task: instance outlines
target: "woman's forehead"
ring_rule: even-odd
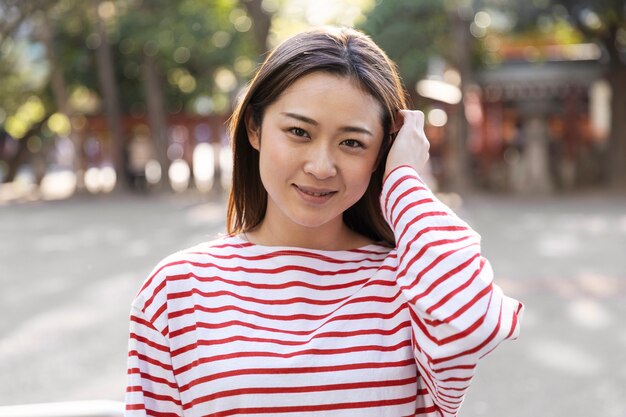
[[[282,92],[272,107],[283,112],[297,108],[303,111],[312,112],[322,115],[327,115],[339,112],[345,116],[350,115],[368,120],[373,117],[373,121],[380,123],[382,111],[382,106],[355,78],[326,72],[318,71],[300,77]]]

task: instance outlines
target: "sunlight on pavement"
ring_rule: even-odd
[[[581,299],[570,303],[567,307],[567,312],[571,320],[578,325],[588,329],[605,329],[613,325],[614,320],[609,311],[596,301],[591,299]]]
[[[583,250],[584,246],[580,240],[576,235],[560,233],[549,233],[539,237],[538,242],[538,250],[540,254],[546,257],[566,257],[575,255]]]
[[[604,364],[595,356],[588,353],[582,349],[569,343],[555,340],[545,339],[528,343],[530,357],[543,366],[552,370],[560,371],[566,374],[591,377],[600,374],[604,369]]]
[[[0,407],[0,417],[59,417],[63,416],[68,417],[115,417],[124,415],[125,405],[121,402],[117,401],[97,400],[91,401],[80,401],[33,404]]]
[[[563,215],[555,225],[558,229],[562,229],[571,232],[583,232],[594,235],[606,233],[609,229],[610,225],[608,219],[603,216],[575,215]]]
[[[592,272],[581,272],[576,278],[575,280],[579,287],[585,292],[594,297],[607,297],[626,294],[626,280],[611,276]]]
[[[572,299],[578,296],[578,289],[573,280],[565,278],[553,277],[545,282],[546,289],[549,293],[553,294],[559,298],[566,299]]]
[[[0,365],[0,375],[14,375],[13,386],[3,386],[4,401],[27,402],[13,396],[22,389],[38,391],[38,398],[29,394],[29,398],[50,399],[94,399],[107,392],[109,398],[122,398],[124,379],[123,367],[125,362],[124,348],[118,349],[126,344],[126,322],[118,318],[127,316],[132,294],[136,289],[137,281],[134,273],[121,273],[102,279],[91,281],[85,286],[74,290],[71,298],[20,321],[0,337],[0,355],[4,358]],[[72,387],[71,383],[81,374],[86,376],[98,371],[97,378],[85,377]],[[102,366],[100,362],[109,360],[119,366]],[[118,322],[116,326],[106,326],[112,322]]]
[[[562,299],[576,300],[582,298],[587,298],[596,300],[619,297],[626,298],[626,280],[622,278],[600,273],[585,271],[576,276],[568,276],[552,277],[537,284],[551,293]]]
[[[519,299],[524,297],[532,288],[527,283],[520,280],[514,279],[507,277],[501,276],[497,276],[496,279],[497,285],[502,289],[504,293],[511,297]]]
[[[488,412],[489,408],[489,403],[486,401],[476,401],[472,408],[473,413],[477,415],[484,415]]]
[[[621,342],[625,349],[623,350],[625,353],[625,357],[626,355],[626,330],[617,334],[617,340]],[[623,376],[626,377],[626,362],[625,360],[623,364],[622,364],[624,371],[624,372]]]
[[[521,230],[530,231],[542,230],[544,226],[544,221],[543,216],[539,213],[525,213],[520,215],[518,224]]]
[[[143,239],[136,239],[130,242],[127,246],[126,253],[131,257],[138,257],[136,258],[147,256],[150,254],[151,248],[152,243],[147,240]]]
[[[188,210],[186,218],[187,224],[194,225],[203,225],[207,224],[211,225],[223,222],[223,219],[226,215],[223,204],[215,203],[206,203],[194,207]]]
[[[83,330],[94,328],[100,323],[106,322],[113,313],[113,306],[118,307],[110,300],[118,300],[120,291],[134,291],[135,279],[131,274],[122,274],[92,283],[74,301],[74,305],[65,305],[51,310],[47,310],[22,322],[9,333],[0,338],[0,356],[6,359],[13,355],[18,355],[22,356],[29,351],[36,352],[45,351],[52,345],[65,343],[64,339],[71,333],[76,334]],[[123,300],[121,308],[125,310],[127,300]]]
[[[96,323],[100,312],[86,309],[80,306],[69,306],[53,311],[47,311],[29,319],[18,326],[10,333],[0,339],[0,355],[6,360],[14,356],[22,356],[30,352],[34,353],[42,351],[43,345],[51,346],[59,342],[66,332],[77,332],[81,330],[90,328]]]
[[[581,230],[590,234],[595,235],[600,235],[606,233],[609,229],[610,225],[608,219],[603,217],[597,216],[587,218],[580,222]]]
[[[65,252],[70,251],[78,246],[78,242],[69,234],[51,234],[49,235],[43,235],[35,239],[33,243],[33,249],[38,252],[48,253],[57,252]]]
[[[94,248],[100,245],[119,245],[126,244],[129,238],[128,232],[119,227],[106,227],[103,226],[91,229],[75,229],[63,233],[47,234],[43,234],[34,239],[33,243],[33,247],[36,251],[46,253],[65,252],[77,249]]]

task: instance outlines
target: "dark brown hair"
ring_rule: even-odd
[[[382,215],[379,201],[385,167],[385,162],[392,138],[391,132],[398,110],[406,108],[406,96],[395,65],[379,47],[366,35],[353,29],[343,28],[320,28],[301,33],[286,40],[270,53],[248,86],[237,106],[230,121],[230,127],[233,155],[233,177],[227,212],[227,225],[229,234],[234,234],[249,231],[259,225],[264,218],[267,202],[267,193],[261,181],[259,170],[259,153],[250,144],[246,129],[246,118],[251,117],[255,126],[261,126],[265,108],[278,99],[282,92],[302,76],[319,71],[348,77],[356,81],[363,89],[380,103],[382,111],[382,126],[385,133],[377,165],[366,191],[360,200],[343,213],[344,223],[353,230],[378,242],[395,245],[393,233]]]

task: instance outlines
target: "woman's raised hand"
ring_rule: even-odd
[[[424,116],[423,112],[415,110],[400,110],[397,134],[388,154],[386,162],[385,177],[394,169],[399,166],[406,165],[413,167],[416,171],[420,172],[425,165],[429,157],[429,151],[430,145],[426,137],[424,130]]]

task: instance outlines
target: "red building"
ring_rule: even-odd
[[[534,47],[511,47],[501,52],[504,59],[501,64],[484,70],[477,76],[478,86],[466,92],[464,100],[469,129],[467,141],[473,175],[478,184],[490,189],[523,192],[548,192],[604,183],[607,175],[603,168],[608,147],[608,127],[610,123],[610,92],[607,83],[603,80],[604,70],[599,61],[600,51],[592,44]]]

